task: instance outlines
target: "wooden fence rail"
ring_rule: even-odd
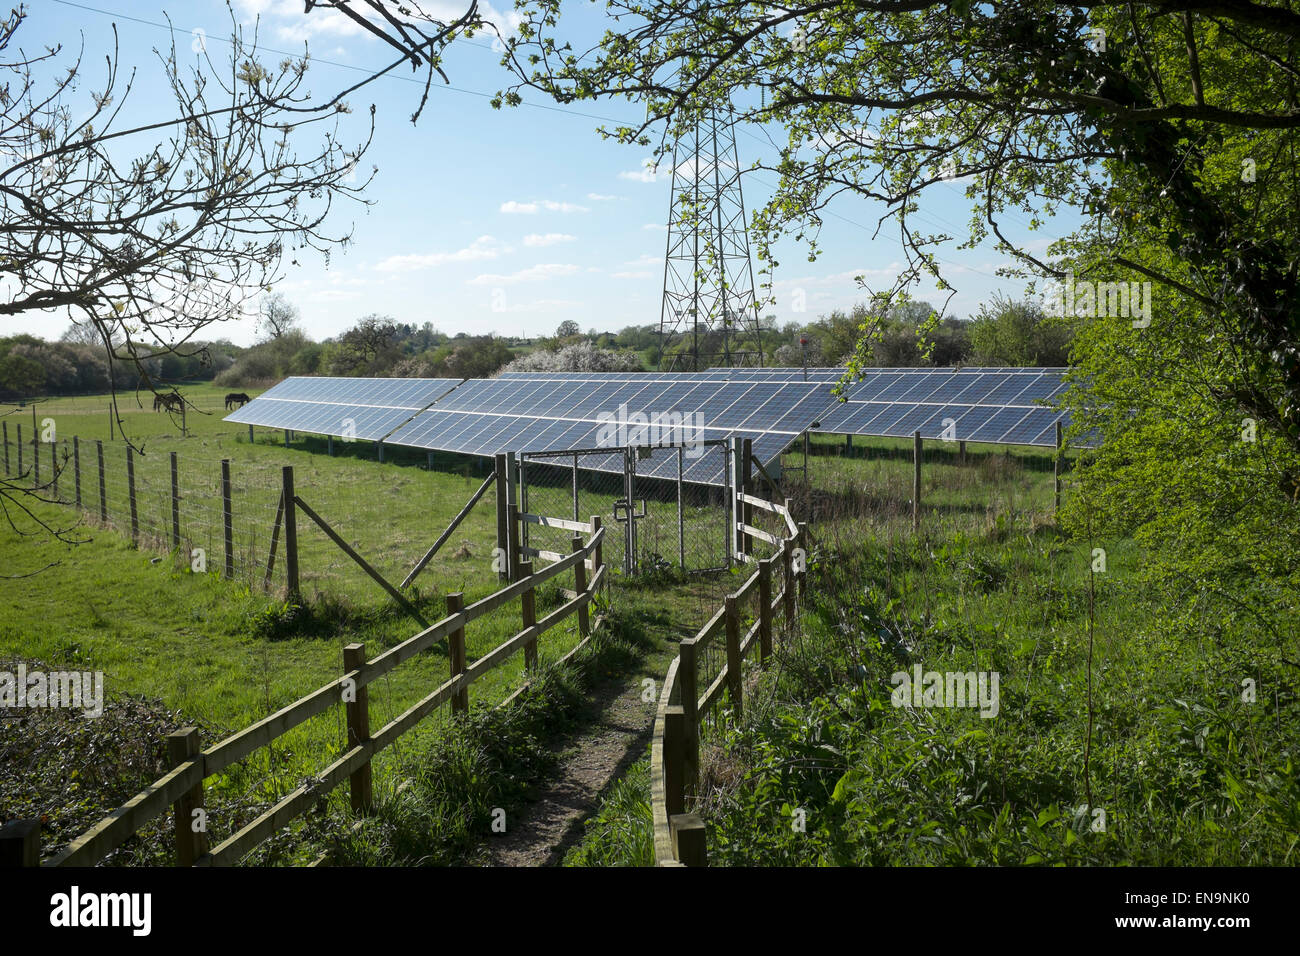
[[[740,492],[737,503],[768,511],[783,518],[790,534],[780,538],[760,532],[742,520],[736,523],[736,531],[780,545],[773,556],[757,561],[757,568],[735,591],[725,597],[723,605],[694,635],[679,641],[679,653],[670,664],[660,691],[651,747],[651,797],[656,865],[666,866],[707,866],[704,823],[697,813],[687,812],[687,799],[694,791],[698,780],[700,725],[726,695],[733,713],[740,716],[743,706],[743,663],[757,643],[761,666],[771,660],[773,619],[784,608],[787,627],[794,624],[796,590],[802,596],[806,564],[803,552],[807,538],[806,525],[793,521],[788,500],[778,505]],[[702,652],[722,634],[726,644],[726,662],[702,693],[699,688]],[[756,595],[753,624],[741,634],[741,620],[750,599]]]
[[[447,616],[371,660],[366,658],[364,645],[354,644],[344,648],[345,674],[204,751],[199,749],[198,731],[187,727],[180,743],[169,745],[174,767],[41,864],[47,866],[90,866],[100,861],[148,822],[172,809],[176,814],[176,858],[180,865],[231,866],[347,779],[351,781],[353,811],[364,812],[370,805],[370,761],[444,703],[468,705],[468,687],[521,649],[534,648],[539,637],[570,616],[579,616],[580,647],[592,637],[587,617],[593,598],[605,583],[600,517],[592,518],[592,536],[584,542],[575,535],[572,554],[465,607],[460,594],[447,595]],[[307,783],[292,792],[251,822],[209,850],[195,836],[189,821],[194,810],[203,808],[203,782],[335,705],[344,705],[347,715],[347,751]],[[370,730],[366,686],[442,640],[448,640],[452,675],[432,692],[372,734]],[[469,665],[464,658],[464,634],[466,626],[517,597],[521,597],[523,629]],[[575,596],[540,620],[531,620],[531,601],[523,603],[540,585],[566,571],[574,572]],[[23,840],[13,858],[31,863],[36,857],[27,845],[33,838],[30,827],[7,827],[0,841]],[[0,856],[10,855],[11,847],[0,844]],[[587,579],[587,562],[594,564],[594,573]]]

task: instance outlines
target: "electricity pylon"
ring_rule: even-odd
[[[693,371],[715,366],[762,365],[761,333],[732,113],[709,109],[691,130],[678,138],[674,144],[671,195],[660,326],[659,367]],[[671,355],[670,350],[688,340],[688,348]]]

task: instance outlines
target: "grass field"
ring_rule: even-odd
[[[297,491],[388,577],[399,580],[483,480],[473,461],[391,449],[380,464],[370,444],[337,442],[331,458],[322,439],[299,436],[286,449],[281,434],[264,432],[250,445],[246,429],[220,423],[222,390],[199,386],[187,392],[208,415],[188,414],[188,437],[168,415],[140,409],[124,413],[128,433],[141,451],[134,464],[146,548],[129,543],[123,478],[108,481],[111,528],[101,527],[92,513],[72,534],[86,540],[71,547],[40,535],[0,537],[5,575],[20,576],[4,586],[3,645],[14,658],[105,672],[110,696],[136,703],[157,733],[132,740],[140,759],[123,761],[119,777],[103,774],[53,810],[51,837],[66,838],[157,772],[156,737],[181,723],[198,723],[209,742],[247,725],[342,673],[340,645],[363,640],[371,656],[413,634],[418,627],[301,514],[298,529],[307,609],[290,609],[272,591],[262,590],[256,558],[273,522],[281,465],[294,465]],[[1081,544],[1042,544],[1051,523],[1052,481],[1050,451],[971,446],[961,462],[954,446],[932,444],[924,454],[921,538],[911,534],[911,442],[881,439],[846,448],[842,438],[814,438],[805,482],[800,450],[785,456],[786,481],[798,515],[809,518],[825,567],[858,568],[862,578],[832,587],[832,605],[901,588],[890,612],[921,621],[1001,619],[1009,640],[1055,648],[1062,611],[1041,595],[1063,593],[1069,621],[1077,624],[1077,591],[1064,583]],[[213,838],[221,838],[339,754],[344,736],[341,713],[327,712],[210,784]],[[446,820],[465,839],[470,824],[447,808],[447,795],[410,767],[413,758],[462,767],[488,758],[442,717],[431,720],[376,762],[376,795],[396,808],[431,792],[415,818]],[[624,622],[656,620],[650,644],[691,633],[748,571],[685,579],[665,562],[639,587],[611,592]],[[461,589],[471,601],[499,586],[490,561],[496,522],[489,494],[417,582],[410,595],[430,621],[441,616],[446,592]],[[447,675],[446,652],[439,647],[403,666],[371,689],[372,727],[394,717]],[[107,455],[124,454],[122,441],[108,443],[109,417],[82,398],[39,405],[38,422],[52,417],[61,439],[80,436],[84,503],[88,497],[87,448],[104,439]],[[313,817],[252,859],[301,863],[325,842],[339,843],[341,791],[324,817]],[[220,459],[231,459],[239,556],[255,573],[220,580]],[[617,808],[601,815],[576,859],[610,862],[636,829]],[[512,604],[469,629],[471,661],[519,628],[518,608]],[[520,683],[522,663],[517,659],[474,685],[473,696],[482,705],[502,699]],[[676,551],[675,525],[662,502],[651,502],[658,519],[641,528],[647,554]],[[170,554],[169,451],[179,454],[184,549]],[[567,478],[531,487],[533,509],[566,516],[572,502]],[[575,693],[572,674],[539,691],[542,711],[567,712]],[[616,491],[594,479],[582,487],[582,506],[609,519]],[[7,798],[6,814],[50,807],[37,782]],[[351,846],[348,859],[373,862],[396,850],[383,836]],[[577,640],[570,627],[551,632],[542,642],[543,660],[557,658]],[[718,509],[701,501],[691,511],[710,539],[722,537]],[[1006,606],[975,603],[981,574],[991,575]],[[519,759],[540,760],[538,715],[534,712]],[[402,853],[441,859],[394,822]],[[122,857],[144,861],[162,854],[160,832]],[[207,547],[210,574],[192,574],[187,557],[190,546]],[[642,778],[634,775],[613,794],[620,807],[631,807]],[[42,504],[38,512],[52,523],[67,524],[75,509]],[[1118,615],[1099,646],[1110,654],[1122,629]],[[498,756],[475,779],[502,775],[510,762]],[[869,566],[852,556],[876,550],[895,556]],[[51,754],[37,756],[48,777],[64,766]],[[565,535],[532,543],[565,551]],[[559,603],[559,593],[549,588],[538,610]],[[510,733],[483,717],[482,733]],[[1123,569],[1127,545],[1116,543],[1114,553]],[[410,779],[424,780],[423,788],[396,790]],[[716,826],[734,826],[736,817],[721,813]],[[72,498],[65,470],[60,497]],[[996,560],[980,556],[985,546],[998,550]],[[1045,650],[1048,661],[1063,660],[1061,651]]]
[[[32,756],[43,769],[21,787],[11,779],[2,791],[5,816],[45,813],[52,819],[47,851],[129,795],[159,771],[158,737],[183,723],[197,723],[208,743],[243,728],[342,673],[341,645],[361,640],[372,657],[420,628],[303,515],[299,516],[300,561],[307,608],[296,611],[279,598],[280,572],[264,592],[259,572],[221,581],[220,459],[230,458],[240,562],[270,535],[282,464],[295,466],[297,492],[388,578],[399,581],[482,481],[472,462],[440,455],[430,468],[425,455],[390,449],[384,464],[369,458],[373,445],[335,443],[335,457],[327,456],[323,439],[300,438],[287,449],[265,432],[250,446],[246,429],[220,423],[222,390],[199,386],[186,391],[209,415],[187,414],[188,437],[168,415],[139,409],[123,412],[127,433],[140,451],[134,462],[143,547],[130,544],[124,468],[105,467],[110,525],[98,522],[93,440],[105,441],[106,463],[125,456],[123,441],[109,442],[109,417],[84,398],[38,405],[38,426],[53,418],[59,439],[80,438],[85,516],[68,507],[41,503],[34,513],[81,543],[62,544],[16,513],[17,528],[0,531],[0,573],[6,574],[0,640],[4,656],[61,668],[104,671],[108,696],[141,707],[156,731],[130,743],[140,752],[122,762],[121,775],[98,770],[94,786],[58,783],[64,803],[51,807],[47,794],[66,766],[58,752]],[[232,831],[341,752],[343,715],[331,711],[307,723],[209,784],[214,841]],[[443,616],[446,593],[460,590],[468,603],[500,587],[491,561],[496,518],[490,492],[416,582],[409,595],[430,621]],[[405,664],[370,689],[372,727],[387,722],[445,678],[449,665],[441,646]],[[376,794],[405,776],[393,769],[448,735],[445,719],[434,716],[376,762]],[[719,585],[707,579],[693,579],[655,597],[656,611],[667,609],[686,627],[710,614]],[[517,601],[472,624],[466,635],[470,662],[521,628]],[[485,705],[501,700],[521,684],[522,660],[517,657],[473,685],[472,697]],[[170,547],[170,450],[179,457],[183,549],[175,554]],[[547,634],[541,642],[542,662],[557,659],[577,642],[572,619]],[[583,500],[608,515],[614,494],[583,488]],[[207,549],[208,574],[191,573],[190,548]],[[30,418],[25,410],[6,419],[12,444],[20,421],[29,440]],[[562,601],[557,589],[539,592],[539,615]],[[160,852],[156,838],[148,849],[135,847],[123,858],[148,859]],[[534,545],[568,551],[566,539],[535,536]],[[73,500],[70,465],[60,477],[60,498]],[[537,487],[534,501],[549,502],[545,488]],[[25,752],[10,740],[6,753]]]
[[[1300,722],[1292,679],[1273,634],[1233,601],[1152,578],[1141,547],[1131,540],[1085,540],[1064,535],[1053,522],[1051,461],[1039,452],[974,452],[963,467],[943,448],[932,449],[925,469],[922,532],[911,531],[909,443],[873,441],[855,457],[837,457],[841,445],[826,438],[813,466],[813,490],[796,491],[813,510],[809,597],[798,633],[779,647],[775,667],[750,673],[744,722],[715,721],[705,739],[700,800],[713,865],[915,865],[919,864],[1294,865],[1300,830],[1300,791],[1294,745]],[[570,865],[649,863],[648,775],[640,767],[610,793]],[[966,707],[895,707],[895,674],[919,665],[927,672],[999,672],[1000,710],[991,720]]]

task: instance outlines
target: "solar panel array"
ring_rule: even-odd
[[[460,379],[352,378],[289,377],[224,419],[230,422],[366,440],[380,440],[413,416],[461,383]]]
[[[1024,445],[1055,446],[1055,423],[1069,424],[1068,413],[1049,407],[1068,387],[1062,380],[1065,368],[982,368],[868,370],[845,390],[846,399],[827,410],[820,422],[820,431],[842,434],[907,437],[919,430],[923,438]]]
[[[721,455],[704,453],[702,442],[736,437],[752,439],[756,458],[770,464],[833,401],[829,384],[810,382],[725,381],[704,376],[661,375],[541,374],[468,381],[393,433],[388,440],[395,444],[480,455],[502,452],[597,450],[627,445],[688,444],[683,475],[687,481],[719,483],[724,479]],[[676,478],[677,452],[662,448],[638,464],[638,475]],[[585,457],[581,467],[622,472],[622,454]]]
[[[1047,406],[1064,391],[1063,368],[965,368],[863,369],[838,398],[832,390],[846,374],[843,368],[716,369],[697,373],[516,372],[488,380],[290,377],[225,419],[230,422],[371,440],[424,449],[479,455],[513,452],[585,451],[611,448],[610,455],[584,455],[580,467],[622,473],[622,445],[687,445],[683,478],[692,482],[722,483],[722,454],[703,451],[702,442],[740,437],[752,439],[756,457],[766,465],[775,462],[796,437],[809,430],[838,434],[908,437],[919,429],[923,438],[1054,446],[1056,422],[1069,423],[1067,414]],[[658,447],[648,460],[638,460],[638,474],[676,479],[676,449]]]
[[[805,372],[804,368],[784,367],[765,368],[718,368],[695,372],[572,372],[568,371],[548,372],[505,372],[497,377],[503,380],[569,380],[588,379],[598,376],[607,380],[626,380],[630,381],[658,379],[675,381],[717,379],[737,381],[805,381]],[[818,382],[836,382],[845,375],[846,368],[807,368],[806,380]]]
[[[1062,380],[1067,369],[1059,367],[1013,368],[998,367],[916,368],[866,368],[841,391],[846,401],[831,400],[824,411],[806,423],[822,433],[872,436],[911,437],[918,429],[924,438],[1007,444],[1055,446],[1055,423],[1069,424],[1068,414],[1048,407],[1067,388]],[[712,369],[701,372],[666,373],[661,376],[680,381],[703,380],[839,383],[848,371],[845,367],[817,368]],[[502,375],[513,380],[548,380],[577,381],[591,374],[520,372]],[[601,373],[605,379],[625,381],[650,380],[660,373]]]

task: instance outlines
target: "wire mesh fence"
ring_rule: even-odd
[[[140,548],[172,555],[177,567],[218,574],[250,586],[281,594],[286,587],[283,472],[286,461],[294,461],[296,509],[300,592],[364,605],[384,600],[384,591],[357,558],[393,586],[402,585],[452,519],[491,472],[480,463],[444,461],[411,449],[388,448],[384,463],[369,461],[358,469],[359,451],[339,442],[338,455],[300,453],[326,450],[324,441],[300,441],[286,453],[260,442],[249,456],[204,457],[201,445],[148,443],[142,448],[125,442],[66,438],[43,442],[29,430],[7,429],[0,446],[5,477],[43,499],[79,509],[86,527],[110,529],[134,541]],[[460,592],[477,597],[498,584],[493,562],[494,533],[491,501],[478,507],[445,543],[436,558],[412,581],[416,594]]]
[[[521,513],[584,522],[599,514],[606,531],[605,561],[614,570],[625,575],[671,571],[694,572],[728,568],[727,487],[683,480],[688,454],[696,453],[684,446],[662,448],[670,465],[667,478],[661,466],[655,475],[638,474],[636,449],[605,449],[571,452],[531,452],[518,455],[518,499]],[[546,527],[524,520],[521,544],[535,551],[567,553],[573,531],[562,527]],[[728,447],[711,443],[696,452],[717,458],[719,474],[729,475]],[[670,467],[675,457],[679,467]]]
[[[283,468],[293,460],[300,593],[371,604],[385,600],[379,579],[418,598],[460,591],[473,599],[500,586],[499,538],[492,498],[457,516],[493,476],[490,462],[396,447],[387,447],[382,463],[367,449],[312,436],[298,437],[289,451],[261,442],[232,457],[204,457],[205,443],[150,443],[140,448],[124,442],[67,438],[44,442],[24,429],[20,445],[13,430],[2,437],[5,473],[51,500],[79,508],[87,526],[113,529],[145,549],[171,555],[178,568],[214,573],[279,595],[286,591]],[[519,521],[521,555],[550,563],[572,552],[574,535],[585,533],[593,515],[605,526],[604,560],[612,577],[727,571],[742,561],[736,550],[765,557],[785,530],[770,512],[733,504],[732,495],[739,447],[714,441],[697,447],[655,448],[656,460],[648,461],[634,448],[516,455],[511,461],[512,496],[520,513],[563,521]],[[693,456],[704,457],[723,484],[685,480]],[[736,536],[738,518],[766,534]],[[426,568],[422,563],[436,540],[438,552]]]

